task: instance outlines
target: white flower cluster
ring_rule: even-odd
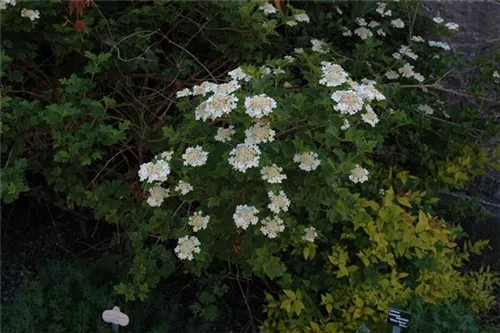
[[[328,87],[335,87],[340,85],[346,82],[348,77],[348,73],[339,65],[330,63],[332,62],[323,61],[321,62],[322,68],[321,66],[322,72],[322,76],[319,81],[319,83]]]
[[[348,120],[346,119],[343,120],[343,125],[341,126],[341,130],[345,130],[344,131],[348,129],[349,127],[350,129],[350,124]]]
[[[271,113],[273,109],[277,107],[277,104],[275,100],[265,94],[262,94],[253,96],[246,98],[244,104],[246,109],[246,113],[252,117],[259,119]]]
[[[378,13],[382,16],[392,16],[392,11],[390,10],[385,11],[387,4],[386,2],[382,2],[380,3],[379,3],[377,8],[376,11]]]
[[[23,8],[21,11],[21,17],[27,18],[33,21],[40,18],[40,13],[38,10],[34,10]],[[14,6],[16,6],[17,2],[16,0],[0,0],[0,11],[3,10],[7,9],[7,5]]]
[[[459,29],[459,25],[457,23],[451,22],[447,22],[445,25],[446,28],[450,30],[455,31]],[[438,24],[444,23],[444,19],[438,16],[433,18],[433,21]]]
[[[235,170],[245,173],[247,169],[258,166],[260,160],[260,156],[261,152],[258,146],[253,144],[239,144],[229,152],[230,156],[228,160]]]
[[[208,152],[204,151],[202,147],[198,145],[199,146],[193,147],[188,147],[185,152],[182,156],[183,160],[183,164],[186,166],[201,166],[205,164],[206,164],[208,157]]]
[[[7,7],[7,5],[15,6],[16,4],[16,0],[0,0],[0,10],[5,10]]]
[[[376,113],[375,113],[370,105],[366,105],[366,113],[362,114],[362,120],[366,123],[370,124],[373,128],[379,121],[379,119]]]
[[[276,216],[272,218],[271,217],[267,217],[263,220],[262,221],[262,226],[260,229],[262,233],[266,236],[271,239],[273,239],[277,237],[279,233],[283,232],[285,228],[283,221],[283,220]]]
[[[163,202],[169,195],[169,189],[164,188],[160,186],[155,186],[149,190],[149,196],[147,200],[147,203],[152,207],[159,207]]]
[[[187,182],[181,180],[180,179],[177,185],[174,190],[177,192],[182,193],[180,194],[185,195],[187,194],[193,190],[193,186]]]
[[[251,225],[256,225],[259,220],[256,215],[260,212],[254,206],[244,205],[238,205],[233,216],[234,221],[236,226],[245,230]]]
[[[418,43],[421,43],[425,41],[422,37],[415,35],[411,37],[411,40]]]
[[[190,261],[194,259],[193,254],[200,253],[200,243],[197,237],[193,236],[186,236],[179,238],[178,243],[174,250],[174,251],[181,260],[188,260]]]
[[[396,19],[391,21],[391,25],[395,27],[400,29],[405,27],[405,24],[403,20],[399,19],[400,18]]]
[[[342,114],[348,114],[353,115],[362,110],[363,106],[363,100],[357,92],[353,90],[341,90],[333,93],[331,97],[337,103],[334,107],[334,109]]]
[[[275,164],[272,164],[274,165],[263,167],[261,170],[261,175],[262,179],[268,182],[273,184],[280,183],[285,179],[288,177],[284,174],[282,174],[283,168],[279,167]]]
[[[362,40],[373,37],[373,35],[372,31],[367,28],[362,26],[354,30],[354,34],[358,35]]]
[[[162,182],[166,181],[171,171],[168,161],[161,159],[154,162],[145,163],[141,165],[138,174],[141,181],[146,181],[150,183],[155,182]]]
[[[287,197],[283,190],[282,190],[277,194],[273,193],[275,192],[270,191],[268,192],[268,196],[270,200],[268,207],[271,211],[277,214],[288,211],[289,205],[290,205],[290,201]]]
[[[363,168],[357,164],[356,164],[354,169],[351,170],[351,174],[349,177],[350,180],[355,183],[362,183],[368,180],[368,176],[369,174],[368,170]]]
[[[267,3],[262,6],[259,7],[259,9],[263,11],[265,15],[273,14],[278,12],[277,8],[272,5],[273,4]]]
[[[248,145],[270,142],[274,141],[275,131],[271,129],[269,124],[264,122],[257,122],[252,126],[245,130],[246,139],[245,140],[245,144],[250,144]]]
[[[206,229],[210,219],[210,216],[203,216],[203,212],[202,211],[198,211],[193,214],[194,215],[189,217],[189,222],[187,223],[193,227],[193,231],[195,232]]]
[[[233,127],[232,125],[227,128],[223,128],[219,127],[217,133],[217,135],[213,138],[217,141],[222,142],[228,142],[232,140],[232,136],[235,134],[234,125]]]
[[[317,231],[316,233],[316,228],[312,226],[310,226],[304,229],[304,235],[302,236],[302,240],[312,243],[314,243],[315,240],[318,235]]]
[[[399,50],[399,51],[394,54],[393,57],[397,59],[402,59],[403,56],[405,56],[414,60],[418,59],[418,55],[413,52],[412,51],[410,47],[406,45],[402,45]]]
[[[419,111],[424,113],[428,115],[432,115],[434,112],[434,110],[429,105],[425,104],[423,105],[419,105],[417,108]]]
[[[323,53],[327,53],[328,46],[327,48],[327,43],[321,40],[317,39],[311,39],[310,41],[312,45],[312,46],[311,50],[314,52]]]
[[[228,74],[232,79],[237,81],[241,80],[247,82],[251,80],[251,76],[245,73],[241,67],[239,67],[229,72],[228,73]]]
[[[451,50],[449,44],[439,41],[428,41],[429,46],[434,47],[442,48],[443,49],[447,51]]]
[[[299,154],[295,154],[294,159],[294,163],[299,163],[298,167],[302,170],[307,171],[309,172],[317,169],[321,163],[321,162],[318,158],[318,154],[314,152],[306,152]]]
[[[402,77],[407,78],[413,78],[418,81],[421,82],[422,82],[426,79],[420,73],[416,72],[414,72],[414,66],[410,65],[409,63],[405,63],[402,67],[398,69],[399,75],[400,73]],[[386,75],[387,77],[387,72]]]
[[[360,84],[356,84],[356,83],[352,85],[353,90],[356,91],[361,98],[362,100],[370,102],[374,100],[379,101],[385,100],[386,98],[379,90],[375,88],[375,82],[368,82],[366,83]]]

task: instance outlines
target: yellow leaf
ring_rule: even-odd
[[[289,299],[294,300],[296,299],[295,294],[292,290],[284,290],[285,295],[289,298]]]
[[[331,304],[327,304],[326,307],[327,313],[330,314],[333,308],[333,305]]]
[[[296,293],[296,297],[298,300],[302,300],[302,293],[299,288],[298,290],[297,288],[295,295]]]
[[[307,260],[309,256],[309,251],[310,253],[309,247],[305,247],[303,250],[303,255],[305,260]]]
[[[428,219],[424,212],[423,211],[419,211],[419,218],[418,222],[416,226],[416,232],[419,233],[421,232],[429,229],[428,220]]]
[[[311,322],[310,325],[311,329],[315,331],[315,332],[319,332],[320,328],[318,324],[314,322]]]
[[[364,303],[362,299],[358,297],[354,300],[354,304],[355,304],[357,308],[362,308],[364,305]]]
[[[397,197],[397,200],[401,205],[411,208],[411,205],[408,199],[409,198],[403,197]]]
[[[294,306],[295,312],[297,316],[300,315],[300,314],[304,308],[304,304],[300,301],[296,301],[295,303],[294,301]]]
[[[291,300],[289,299],[287,299],[281,303],[281,307],[279,308],[286,310],[287,314],[288,313],[291,311]]]

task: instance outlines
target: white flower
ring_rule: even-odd
[[[411,40],[415,42],[420,43],[425,41],[422,37],[418,36],[414,35],[416,36],[412,36],[411,39]]]
[[[432,115],[434,112],[434,111],[429,105],[425,104],[424,105],[420,105],[416,108],[420,111],[428,115]]]
[[[350,180],[355,183],[362,183],[368,180],[368,176],[369,174],[368,170],[365,169],[356,164],[354,169],[351,170],[351,174],[349,177]]]
[[[379,101],[384,100],[386,99],[384,95],[377,90],[372,84],[360,84],[362,85],[357,85],[354,89],[359,95],[363,100],[371,101],[375,100]]]
[[[276,75],[284,74],[285,72],[284,70],[278,67],[279,68],[277,68],[273,70],[273,74]]]
[[[423,75],[419,73],[415,72],[413,76],[413,78],[420,82],[423,82],[425,79]]]
[[[235,133],[234,126],[233,127],[232,125],[227,128],[218,128],[217,135],[213,138],[217,141],[222,142],[228,142],[232,140],[232,137],[234,134]]]
[[[393,79],[397,79],[399,78],[399,74],[396,72],[392,70],[390,70],[386,72],[385,75],[387,78],[393,80]]]
[[[271,239],[273,239],[277,237],[279,233],[283,232],[285,228],[283,221],[278,217],[266,217],[262,222],[263,225],[260,229],[262,233],[266,236]]]
[[[6,9],[8,4],[12,5],[13,6],[17,5],[16,4],[16,0],[0,0],[0,10],[4,10]]]
[[[203,212],[202,211],[198,211],[193,214],[193,215],[189,217],[189,221],[188,224],[192,226],[194,232],[198,232],[197,231],[206,229],[210,219],[210,216],[203,216]]]
[[[323,75],[319,81],[319,83],[328,87],[335,87],[340,85],[346,82],[348,75],[345,71],[341,66],[336,64],[332,64],[331,62],[325,61],[321,62]]]
[[[399,18],[391,21],[391,25],[397,28],[404,28],[405,25],[404,22],[400,19]]]
[[[236,226],[245,230],[251,225],[256,225],[260,219],[256,216],[259,212],[259,210],[253,206],[245,205],[238,205],[233,216],[234,221]]]
[[[492,75],[493,78],[500,78],[500,75],[498,71],[494,71]]]
[[[449,50],[451,50],[450,46],[446,43],[439,41],[428,41],[429,46],[434,47],[438,47],[448,51]]]
[[[293,20],[287,20],[286,23],[288,26],[293,27],[297,25],[297,21]]]
[[[399,53],[404,56],[406,56],[414,60],[416,60],[418,57],[419,56],[414,53],[413,53],[410,47],[406,45],[402,45],[399,50]]]
[[[398,69],[398,71],[402,76],[406,78],[410,78],[413,77],[414,73],[413,68],[415,67],[411,65],[408,63],[404,63],[406,64],[402,67]]]
[[[40,12],[37,10],[32,10],[23,8],[21,12],[21,17],[28,18],[32,21],[36,21],[35,20],[40,18]]]
[[[273,166],[267,166],[262,168],[261,171],[261,178],[269,183],[277,184],[275,183],[282,183],[282,180],[287,179],[286,175],[281,173],[283,170],[283,168],[279,167],[275,164],[271,165]]]
[[[200,84],[201,85],[196,85],[193,87],[192,94],[194,96],[202,95],[203,96],[210,92],[214,92],[216,90],[217,86],[217,84],[211,82],[205,81]]]
[[[378,192],[380,196],[383,196],[381,197],[385,196],[386,191],[384,190],[386,189],[380,188]]]
[[[268,75],[272,73],[272,72],[271,68],[265,66],[261,66],[260,69],[260,70],[263,74],[264,75]]]
[[[207,112],[209,113],[211,119],[215,119],[229,113],[237,107],[238,98],[234,95],[218,94],[214,94],[205,101],[206,103],[205,107]]]
[[[335,7],[338,14],[341,15],[343,14],[343,12],[339,7]]]
[[[277,107],[276,101],[272,98],[264,94],[260,94],[255,96],[247,97],[244,103],[246,109],[246,113],[252,117],[259,119],[271,113],[273,109]]]
[[[310,41],[312,45],[312,51],[320,53],[325,53],[328,51],[324,49],[328,48],[326,42],[323,41],[318,39],[311,39]]]
[[[282,85],[286,88],[291,88],[292,87],[291,83],[287,81],[288,82],[286,82]]]
[[[331,98],[338,103],[334,107],[335,110],[341,112],[341,114],[347,114],[354,115],[363,108],[363,100],[356,91],[352,90],[343,90],[341,91],[337,91],[332,94]]]
[[[180,179],[177,185],[174,190],[177,192],[182,193],[180,194],[185,195],[187,194],[193,190],[193,186],[187,182],[181,180]]]
[[[164,188],[160,186],[155,186],[149,190],[149,196],[147,200],[147,203],[152,207],[159,207],[163,202],[169,195],[169,189]]]
[[[370,124],[373,128],[379,121],[379,119],[377,115],[369,105],[367,105],[366,108],[367,112],[364,114],[362,114],[362,120],[366,123]]]
[[[321,163],[321,162],[318,158],[318,154],[313,152],[306,152],[299,154],[295,154],[293,159],[295,163],[299,163],[298,167],[302,170],[310,172],[318,168]]]
[[[311,226],[304,229],[304,235],[302,236],[302,240],[312,243],[314,243],[315,240],[318,235],[316,231],[316,228],[312,226]]]
[[[310,21],[310,19],[306,13],[300,13],[302,14],[297,14],[295,15],[295,19],[299,22],[305,22],[309,23]]]
[[[345,27],[342,27],[342,35],[346,37],[348,37],[352,36],[352,31]]]
[[[206,121],[207,119],[211,118],[212,115],[209,108],[207,101],[203,101],[196,107],[195,112],[195,119],[198,120]]]
[[[227,95],[232,93],[237,90],[241,88],[241,85],[236,80],[232,80],[232,81],[218,85],[215,91],[216,94],[220,94],[221,95],[225,94]]]
[[[350,129],[350,124],[348,120],[346,119],[345,118],[342,127],[341,125],[341,130],[345,130],[344,131],[348,129],[349,127]]]
[[[181,260],[189,260],[189,261],[193,260],[193,254],[200,253],[200,246],[201,244],[196,236],[185,236],[178,239],[178,244],[174,250],[174,251]]]
[[[262,6],[259,7],[259,9],[263,11],[265,15],[272,14],[273,14],[279,11],[271,4],[267,3]]]
[[[287,55],[288,56],[284,56],[284,58],[287,62],[292,63],[296,62],[295,61],[295,58],[291,56]]]
[[[238,81],[238,80],[242,80],[247,82],[250,81],[251,77],[245,73],[241,67],[239,67],[229,72],[228,73],[228,74],[232,79]]]
[[[363,40],[367,39],[368,38],[373,37],[373,33],[368,29],[364,27],[360,27],[356,29],[355,28],[354,33],[357,35]]]
[[[147,180],[147,182],[162,182],[166,181],[171,171],[169,164],[163,160],[159,160],[154,162],[145,163],[141,165],[138,174],[141,181]]]
[[[284,191],[280,191],[278,194],[274,194],[274,192],[270,191],[267,194],[267,195],[271,201],[267,207],[268,208],[274,213],[278,214],[282,212],[286,212],[288,211],[288,207],[290,207],[290,201],[287,197]]]
[[[304,49],[302,48],[295,48],[294,51],[294,53],[299,54],[300,54],[304,53]]]
[[[382,36],[386,36],[386,34],[384,30],[383,29],[379,29],[375,32],[379,35]]]
[[[269,124],[265,123],[256,123],[245,131],[246,136],[245,143],[250,145],[253,144],[257,144],[274,141],[275,131],[271,129]]]
[[[368,25],[368,27],[373,28],[380,26],[380,23],[376,21],[373,21],[372,19]]]
[[[381,15],[383,15],[384,14],[387,3],[382,2],[380,3],[379,3],[377,8],[376,11],[378,13]]]
[[[179,98],[188,96],[192,95],[192,91],[191,93],[190,89],[186,88],[182,90],[176,92],[176,97]]]
[[[434,22],[439,24],[445,21],[443,20],[445,19],[440,18],[442,17],[436,16],[438,17],[434,17],[433,20]]]
[[[257,145],[243,144],[239,144],[229,152],[230,156],[228,159],[229,163],[233,166],[234,169],[244,173],[250,168],[258,166],[260,159],[260,150]]]
[[[173,156],[174,151],[166,151],[159,154],[160,155],[155,156],[155,159],[162,159],[167,162],[170,162]]]
[[[451,22],[449,22],[445,24],[445,27],[449,30],[454,31],[459,29],[459,25],[457,23]]]
[[[402,54],[398,53],[400,52],[396,52],[392,54],[392,57],[397,60],[403,59],[402,58]]]
[[[183,164],[186,166],[201,166],[205,164],[206,164],[208,156],[208,152],[204,151],[202,147],[198,145],[199,146],[193,147],[188,147],[185,152],[182,156],[183,160]]]
[[[363,18],[359,18],[359,17],[355,19],[356,23],[360,26],[362,27],[367,25],[367,23],[365,19]]]
[[[382,16],[392,16],[392,12],[393,11],[389,10],[385,12]]]

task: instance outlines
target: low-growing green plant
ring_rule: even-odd
[[[479,144],[500,127],[493,119],[479,116],[489,104],[458,110],[444,104],[449,91],[442,83],[455,61],[448,44],[438,39],[458,28],[452,22],[430,21],[418,16],[419,2],[385,3],[359,2],[300,4],[276,2],[220,2],[192,4],[188,2],[119,3],[101,4],[74,0],[70,6],[70,14],[77,13],[74,25],[54,23],[65,8],[49,2],[39,7],[41,18],[8,5],[2,24],[9,34],[3,39],[2,70],[8,81],[2,88],[4,110],[2,153],[9,156],[2,175],[4,201],[11,201],[29,188],[21,175],[43,175],[42,192],[50,193],[57,205],[88,210],[98,219],[115,224],[126,250],[123,260],[130,260],[129,274],[113,288],[128,301],[147,300],[174,272],[185,271],[201,277],[215,265],[228,262],[239,267],[243,276],[254,276],[267,283],[264,329],[273,332],[351,332],[363,326],[381,330],[389,306],[409,307],[415,297],[430,305],[463,300],[474,314],[490,307],[494,300],[491,291],[496,279],[487,268],[463,274],[456,270],[487,245],[484,241],[461,246],[462,232],[434,214],[437,195],[443,189],[460,188],[494,164]],[[210,322],[218,318],[216,292],[198,294],[198,301],[189,305],[194,316]],[[40,71],[27,71],[30,62],[40,69],[38,58],[49,55],[57,60],[52,80],[44,80]],[[195,51],[187,49],[193,38],[200,42]],[[15,40],[18,35],[26,35],[28,43]],[[41,41],[53,47],[41,48]],[[52,25],[43,24],[45,15]]]

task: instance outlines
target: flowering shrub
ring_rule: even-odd
[[[85,61],[83,72],[71,72],[42,88],[24,78],[30,75],[16,58],[20,43],[3,39],[2,68],[10,83],[2,90],[10,97],[1,103],[8,111],[1,124],[9,140],[2,142],[2,152],[9,156],[1,177],[3,199],[11,201],[28,189],[21,175],[41,175],[48,184],[45,189],[59,206],[86,208],[97,218],[117,225],[133,254],[129,276],[114,289],[128,300],[145,299],[161,280],[180,268],[197,275],[205,274],[215,263],[228,261],[239,266],[243,274],[273,281],[276,290],[267,290],[264,327],[269,331],[298,332],[352,332],[363,323],[375,328],[383,324],[389,306],[405,307],[415,297],[434,304],[462,298],[476,312],[491,307],[493,276],[487,269],[462,275],[456,269],[466,263],[471,253],[479,253],[486,243],[461,245],[459,230],[436,216],[437,195],[442,188],[460,188],[492,162],[478,145],[499,124],[477,115],[490,107],[486,103],[465,112],[445,105],[447,89],[440,84],[453,60],[448,43],[418,36],[417,3],[320,3],[304,4],[310,11],[268,3],[153,3],[135,7],[120,3],[121,15],[110,5],[104,13],[93,3],[90,9],[76,1],[77,20],[91,26],[87,37],[79,30],[83,25],[46,27],[38,38],[52,43],[64,35],[62,50],[54,44],[54,56]],[[178,12],[199,19],[202,11],[225,24],[187,20],[171,28],[186,45],[198,35],[206,49],[215,50],[212,58],[200,60],[163,27],[155,26],[155,21],[174,22]],[[11,27],[11,32],[29,32],[46,17],[54,21],[60,8],[46,3],[38,20]],[[457,29],[456,24],[435,19],[424,24],[422,36],[430,25],[437,35],[446,35]],[[237,34],[222,38],[217,32],[224,24],[250,36],[242,41]],[[11,24],[25,17],[10,5],[5,21]],[[23,57],[36,62],[37,41],[33,39]],[[166,42],[180,63],[171,63],[162,43]],[[102,35],[111,35],[106,47],[97,43]],[[35,98],[23,89],[26,82],[32,84]],[[218,57],[232,52],[222,64]],[[125,29],[128,36],[113,39]],[[73,44],[79,37],[89,43]],[[234,59],[247,61],[236,66]]]

